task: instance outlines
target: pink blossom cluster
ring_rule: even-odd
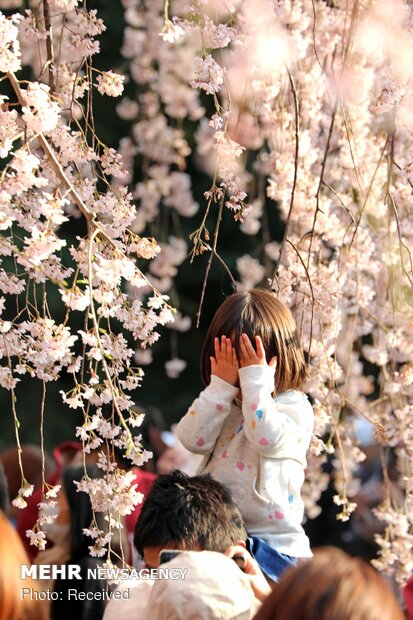
[[[72,378],[72,388],[61,392],[63,402],[70,408],[80,410],[84,419],[76,429],[85,453],[100,449],[99,462],[105,477],[98,481],[83,480],[79,488],[90,493],[94,510],[106,512],[109,525],[107,533],[91,529],[94,553],[100,556],[106,553],[115,525],[143,499],[133,483],[133,473],[124,473],[116,467],[113,452],[114,445],[130,459],[131,466],[141,466],[151,455],[141,447],[141,436],[133,431],[143,420],[133,408],[132,393],[139,387],[144,373],[135,363],[131,340],[136,339],[143,351],[159,338],[158,327],[173,321],[173,310],[168,303],[168,296],[157,290],[140,268],[143,260],[155,259],[161,250],[154,238],[139,235],[134,197],[123,182],[128,173],[120,153],[102,144],[95,135],[88,143],[91,124],[90,109],[85,103],[86,94],[96,88],[102,95],[119,96],[123,89],[124,76],[111,70],[95,75],[90,58],[100,50],[97,36],[106,30],[102,20],[75,0],[55,0],[49,3],[51,21],[55,34],[50,46],[44,21],[30,11],[7,18],[0,12],[0,72],[12,87],[15,99],[0,96],[0,156],[4,161],[0,190],[0,254],[2,261],[0,268],[0,386],[10,391],[18,441],[18,384],[23,374],[39,379],[43,385],[42,420],[48,382],[59,380],[63,372]],[[44,486],[39,519],[28,535],[32,543],[44,549],[46,538],[42,528],[52,518],[55,490]],[[72,218],[84,218],[86,235],[68,241],[63,225]],[[16,506],[24,507],[34,488],[26,482],[22,471],[23,484],[15,501]],[[57,292],[62,302],[60,320],[51,315],[48,299]],[[18,73],[22,64],[30,64],[38,80],[22,81]],[[84,313],[83,329],[74,328],[70,319],[72,312]]]
[[[354,415],[371,420],[381,445],[395,449],[405,501],[395,504],[389,496],[377,512],[388,529],[377,538],[381,549],[380,568],[393,570],[400,581],[412,572],[413,487],[413,435],[411,422],[413,389],[412,200],[413,166],[412,8],[407,0],[377,0],[373,2],[238,0],[223,3],[216,0],[122,0],[126,25],[123,45],[124,71],[95,72],[91,64],[106,26],[97,15],[74,0],[50,1],[55,63],[49,63],[46,28],[30,10],[8,19],[0,13],[0,71],[8,76],[17,98],[0,100],[0,157],[8,158],[0,187],[0,255],[14,260],[14,271],[0,267],[1,347],[0,384],[13,393],[23,372],[47,381],[56,380],[63,369],[73,375],[73,388],[61,395],[68,406],[84,413],[77,431],[86,451],[101,449],[100,463],[105,472],[104,482],[86,481],[81,486],[92,495],[96,511],[107,505],[122,515],[139,499],[129,477],[123,478],[106,454],[113,442],[139,464],[145,457],[131,429],[140,422],[131,412],[131,392],[140,384],[143,372],[133,365],[151,363],[151,346],[159,337],[159,326],[170,324],[176,333],[190,328],[190,318],[179,314],[174,325],[168,299],[188,251],[187,240],[181,237],[181,217],[195,221],[191,257],[212,252],[218,233],[211,239],[205,220],[229,208],[242,231],[253,239],[254,253],[237,256],[234,281],[240,290],[269,282],[276,294],[294,311],[298,333],[311,366],[306,389],[314,403],[317,421],[304,493],[309,516],[317,515],[317,500],[329,481],[321,468],[330,456],[341,520],[348,519],[355,506],[357,467],[363,456],[353,429]],[[95,89],[103,95],[120,96],[127,78],[137,91],[120,100],[116,111],[131,127],[116,151],[85,137],[92,120],[86,97]],[[46,290],[56,286],[67,313],[84,312],[85,326],[73,334],[67,321],[59,325],[49,314]],[[188,161],[211,178],[202,209],[193,196]],[[89,233],[74,243],[63,236],[67,218],[85,218]],[[165,372],[176,379],[186,366],[175,346]],[[103,554],[112,535],[90,527],[96,555]],[[30,64],[38,79],[24,84],[15,77],[22,64]],[[12,298],[27,291],[27,301],[9,321]],[[268,211],[276,209],[283,223],[283,231],[270,230]],[[22,506],[31,490],[24,484],[17,500]],[[41,526],[29,534],[43,546]],[[125,335],[129,333],[139,344],[134,352]],[[133,178],[136,161],[143,171],[138,180]],[[121,323],[122,333],[113,330],[115,319]],[[73,260],[63,260],[67,248]]]
[[[311,375],[305,388],[315,401],[318,421],[305,492],[309,515],[317,512],[316,502],[328,479],[318,473],[328,454],[334,453],[335,502],[341,507],[340,519],[348,519],[356,504],[351,499],[357,491],[356,469],[363,456],[352,429],[352,416],[364,416],[374,424],[379,441],[396,449],[406,501],[390,512],[384,508],[379,513],[388,527],[384,536],[377,537],[382,550],[381,568],[391,568],[401,580],[411,571],[411,557],[400,550],[410,548],[413,517],[411,498],[412,448],[411,418],[413,331],[412,261],[413,229],[411,198],[413,139],[411,73],[413,64],[412,13],[410,3],[400,0],[359,3],[309,1],[273,3],[269,0],[240,0],[224,5],[214,1],[194,0],[188,7],[178,1],[169,5],[175,28],[181,27],[178,37],[170,36],[156,55],[163,63],[179,65],[182,57],[193,60],[192,72],[186,71],[187,81],[198,92],[200,105],[206,94],[213,100],[214,115],[197,119],[187,107],[187,117],[198,123],[193,161],[212,177],[212,187],[205,193],[207,214],[212,202],[222,202],[240,219],[243,233],[256,236],[254,255],[237,257],[238,288],[246,289],[269,280],[274,292],[294,310],[300,338],[310,361]],[[144,49],[154,59],[150,29],[128,34],[128,50],[135,63]],[[286,225],[282,244],[268,227],[266,209],[277,208]],[[212,250],[203,222],[192,237],[197,253]],[[161,12],[151,3],[145,14],[158,29]],[[162,204],[152,202],[151,219]],[[168,124],[171,114],[166,108],[163,122]],[[148,111],[154,105],[148,92]],[[404,525],[393,529],[393,520]]]

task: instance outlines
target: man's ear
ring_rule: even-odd
[[[242,540],[237,540],[234,544],[234,545],[238,545],[244,547],[242,548],[246,548],[246,542]]]

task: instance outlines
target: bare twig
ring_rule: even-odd
[[[45,44],[46,42],[47,63],[48,67],[48,76],[50,92],[51,96],[55,94],[56,88],[54,70],[54,55],[52,33],[52,26],[51,22],[50,9],[48,0],[42,0],[44,20],[46,39]]]
[[[407,278],[411,286],[413,287],[413,281],[412,277],[413,273],[413,269],[412,256],[409,248],[403,241],[398,213],[397,206],[393,197],[390,193],[388,197],[390,203],[392,207],[396,223],[398,236],[399,248],[401,264],[402,272]],[[406,268],[403,255],[403,250],[405,250],[409,258],[410,266],[410,274]]]
[[[349,244],[349,248],[351,248],[355,238],[358,228],[360,224],[365,211],[370,194],[374,182],[378,171],[384,156],[384,153],[388,143],[389,138],[387,138],[382,150],[378,161],[372,177],[368,186],[366,195],[365,195],[362,206],[360,210],[359,216],[354,230],[352,238]]]
[[[197,320],[196,325],[197,329],[199,327],[202,308],[206,289],[207,282],[209,274],[211,268],[214,255],[216,255],[216,249],[219,231],[220,225],[222,220],[222,216],[224,203],[225,195],[223,195],[220,202],[219,207],[215,229],[214,231],[213,242],[210,254],[207,265],[202,287],[201,297],[197,313],[196,314]]]
[[[311,308],[311,316],[310,329],[309,340],[308,357],[310,357],[312,340],[313,325],[314,317],[315,297],[313,288],[311,280],[308,269],[300,254],[294,244],[290,240],[286,239],[286,242],[289,243],[296,253],[305,271],[308,282],[310,288],[312,301]]]
[[[231,281],[232,285],[235,291],[237,288],[237,284],[228,266],[225,262],[223,258],[219,255],[217,251],[215,250],[214,254],[218,260],[222,265],[226,271]]]
[[[316,1],[312,0],[313,18],[312,34],[313,40],[313,45],[315,56],[321,68],[323,68],[320,60],[318,54],[316,44],[316,40],[315,36],[316,32],[316,19],[317,19],[315,6],[315,2]]]

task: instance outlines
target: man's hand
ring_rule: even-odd
[[[260,336],[255,336],[256,351],[254,348],[247,334],[241,334],[240,343],[240,351],[241,355],[240,360],[240,366],[244,367],[252,365],[267,365],[266,357],[265,351]],[[277,363],[277,358],[273,357],[267,366],[273,367],[275,370]]]
[[[236,560],[241,569],[248,577],[256,598],[261,601],[264,601],[271,592],[271,588],[266,579],[257,562],[243,546],[239,545],[235,545],[230,547],[225,551],[225,555],[230,558],[236,557]],[[240,561],[241,557],[244,560],[242,568],[240,565]]]
[[[236,386],[238,381],[238,372],[239,366],[235,351],[232,345],[231,339],[223,335],[220,340],[217,336],[214,339],[214,343],[215,357],[210,356],[211,366],[211,374],[216,376],[230,384]]]

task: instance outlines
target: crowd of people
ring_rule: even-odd
[[[161,432],[156,410],[148,411],[143,432],[145,447],[153,449],[154,459],[145,468],[135,469],[135,478],[145,499],[125,521],[110,549],[110,565],[127,565],[139,569],[116,585],[99,576],[95,568],[104,567],[103,560],[89,554],[90,539],[85,532],[92,523],[104,530],[109,526],[101,513],[93,513],[89,496],[76,488],[85,472],[89,478],[103,477],[93,452],[85,460],[81,444],[66,442],[54,450],[55,468],[47,461],[45,472],[41,456],[34,446],[24,447],[21,457],[26,460],[26,479],[37,487],[26,508],[18,514],[9,505],[19,490],[20,468],[15,447],[0,454],[4,474],[0,488],[1,511],[0,516],[0,620],[64,620],[75,617],[79,620],[203,620],[216,619],[333,620],[401,620],[404,616],[401,593],[362,558],[353,558],[344,551],[330,546],[314,551],[310,531],[302,526],[304,507],[300,492],[305,477],[306,455],[313,430],[313,409],[301,389],[307,371],[292,315],[286,306],[265,289],[254,289],[246,293],[234,293],[219,308],[208,330],[200,360],[205,387],[176,428],[176,438]],[[44,475],[50,484],[61,484],[53,522],[47,525],[48,548],[37,554],[24,535],[36,522]],[[22,578],[21,565],[76,566],[80,579],[69,579],[63,570],[44,579]],[[116,466],[128,469],[128,463],[119,453]],[[180,578],[166,578],[178,571]]]
[[[54,545],[34,558],[35,564],[75,564],[81,567],[83,577],[79,582],[58,577],[54,581],[21,577],[21,565],[30,563],[17,531],[7,517],[7,503],[3,501],[0,516],[0,620],[57,620],[76,617],[80,620],[124,620],[132,619],[183,620],[235,619],[280,620],[401,620],[405,617],[391,585],[363,559],[351,557],[337,548],[327,547],[316,550],[313,557],[287,567],[277,582],[269,579],[247,548],[248,533],[242,516],[228,489],[209,475],[189,476],[177,470],[157,477],[144,502],[134,530],[134,549],[148,572],[148,577],[124,579],[117,587],[118,598],[95,597],[96,592],[103,592],[109,587],[105,580],[86,578],[86,568],[99,564],[99,560],[88,555],[86,538],[83,534],[83,526],[90,523],[91,507],[87,494],[75,494],[73,482],[80,479],[82,468],[70,466],[62,474],[63,492],[57,525],[69,524],[69,528],[62,528],[60,536],[52,536]],[[165,549],[174,550],[173,557],[163,567],[178,568],[186,573],[182,579],[157,579],[152,577],[153,569],[159,568],[160,552]],[[56,598],[44,600],[35,595],[47,591],[58,593]],[[90,593],[90,598],[74,598],[73,591],[76,587],[77,592]],[[95,468],[88,466],[88,475],[95,476]],[[72,590],[72,599],[68,597],[68,589]],[[22,597],[22,591],[32,593]]]

